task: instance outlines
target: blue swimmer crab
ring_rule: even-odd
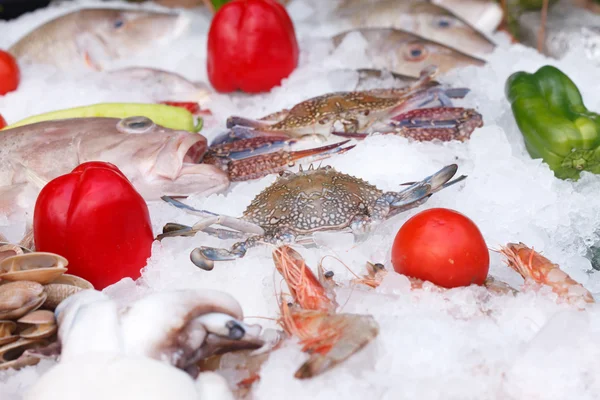
[[[230,117],[227,122],[228,134],[217,139],[214,143],[221,143],[242,138],[261,137],[281,137],[300,138],[308,136],[317,137],[322,140],[331,135],[363,139],[371,133],[395,134],[421,141],[438,139],[443,141],[458,140],[463,141],[468,140],[475,129],[483,125],[482,116],[474,110],[452,106],[451,98],[462,98],[469,92],[466,88],[445,88],[432,80],[436,72],[436,67],[423,69],[419,80],[401,88],[377,89],[347,92],[335,92],[312,98],[299,103],[290,109],[277,112],[256,120],[235,116]],[[437,102],[441,106],[434,106]]]
[[[206,270],[212,270],[215,261],[233,260],[244,256],[248,249],[261,243],[300,243],[305,236],[309,243],[312,233],[322,231],[337,231],[349,229],[355,234],[364,234],[383,221],[399,213],[423,204],[434,193],[466,178],[462,176],[450,181],[459,168],[456,164],[451,164],[419,182],[405,184],[410,186],[399,192],[385,192],[363,180],[337,171],[329,166],[315,168],[311,165],[307,170],[301,170],[297,173],[283,171],[276,181],[256,196],[239,219],[192,208],[167,196],[162,199],[190,213],[204,218],[192,227],[170,223],[166,224],[158,240],[170,236],[190,236],[200,231],[223,238],[244,238],[245,240],[234,244],[230,250],[205,247],[200,247],[191,252],[191,261],[197,266]],[[215,223],[235,230],[211,228]]]

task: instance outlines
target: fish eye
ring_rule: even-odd
[[[427,54],[427,50],[426,49],[423,45],[419,44],[413,44],[409,46],[405,55],[406,60],[411,61],[420,61],[426,58]]]
[[[452,24],[450,20],[445,18],[442,18],[437,21],[437,26],[440,28],[449,28]]]
[[[143,133],[148,131],[155,126],[154,122],[150,119],[146,117],[140,116],[131,117],[121,120],[117,126],[119,130],[125,133]]]
[[[114,28],[118,29],[119,28],[123,26],[124,25],[124,21],[122,20],[116,20],[114,23]]]

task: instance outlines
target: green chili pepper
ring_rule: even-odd
[[[135,116],[144,116],[150,119],[158,125],[175,130],[184,130],[194,132],[198,132],[202,125],[201,123],[196,124],[193,114],[184,108],[161,104],[127,103],[102,103],[93,105],[60,110],[42,114],[30,117],[8,126],[3,129],[8,129],[39,122],[71,118],[101,117],[120,118],[125,118]]]
[[[532,74],[522,71],[512,74],[506,82],[505,93],[511,105],[514,117],[523,136],[527,150],[533,158],[542,158],[550,167],[559,179],[578,179],[581,171],[587,171],[600,174],[600,115],[587,109],[583,102],[580,91],[570,78],[554,66],[544,66]]]

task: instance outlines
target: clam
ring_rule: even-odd
[[[17,322],[26,325],[30,325],[19,333],[19,337],[26,339],[42,339],[50,337],[57,331],[57,327],[53,311],[43,310],[36,310],[19,319]]]
[[[89,289],[94,289],[93,285],[85,279],[73,275],[65,274],[59,277],[50,283],[45,285],[44,290],[48,297],[42,307],[43,308],[53,310],[66,298],[82,290]]]
[[[42,285],[36,282],[26,281],[17,281],[0,285],[0,320],[15,319],[20,318],[31,311],[35,310],[41,306],[45,301],[47,296]]]
[[[17,255],[6,258],[0,262],[0,279],[11,281],[32,281],[42,284],[46,284],[55,280],[67,271],[68,261],[63,257],[53,253],[41,252],[34,252],[30,253]]]
[[[4,320],[0,320],[0,346],[13,342],[18,340],[19,336],[13,333],[16,331],[17,325],[14,321]]]
[[[26,350],[47,346],[49,342],[43,339],[29,339],[21,338],[18,340],[0,347],[0,370],[7,369],[19,369],[26,366],[36,365],[40,360],[39,358],[28,354],[24,354]]]

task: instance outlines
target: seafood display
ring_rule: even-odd
[[[596,7],[590,1],[392,0],[280,0],[118,1],[100,6],[55,0],[47,7],[0,24],[0,362],[0,399],[46,400],[161,399],[201,400],[449,398],[460,399],[598,398],[596,342],[600,330],[599,287],[600,206],[595,197],[600,189],[596,81],[600,80],[595,51]]]
[[[105,62],[122,58],[149,48],[150,42],[174,40],[186,29],[187,21],[176,14],[171,13],[105,8],[83,9],[60,16],[36,28],[12,45],[9,50],[20,62],[49,64],[66,71],[75,67],[102,70]]]
[[[400,74],[417,77],[423,69],[432,65],[436,66],[442,76],[453,69],[469,66],[484,66],[486,61],[466,53],[428,39],[402,29],[381,27],[366,27],[353,29],[338,34],[330,39],[335,49],[339,46],[350,36],[360,35],[368,44],[366,54],[373,68],[386,69]]]
[[[173,205],[196,215],[206,216],[192,227],[175,224],[167,224],[159,238],[181,235],[189,235],[199,231],[227,237],[228,231],[216,230],[210,226],[217,224],[236,229],[241,233],[252,234],[247,240],[235,244],[230,250],[201,247],[194,250],[191,254],[191,261],[201,269],[212,270],[215,261],[231,260],[244,256],[248,249],[261,243],[294,242],[315,232],[333,230],[339,231],[349,229],[356,235],[368,233],[378,224],[402,212],[424,204],[433,194],[467,178],[463,175],[451,181],[458,169],[458,165],[449,165],[419,182],[413,183],[407,188],[399,192],[385,192],[363,180],[337,171],[329,166],[315,168],[311,165],[310,169],[284,173],[269,187],[255,197],[240,219],[212,214],[206,211],[196,210],[169,197],[162,198]],[[237,237],[240,233],[232,232],[229,237]]]

